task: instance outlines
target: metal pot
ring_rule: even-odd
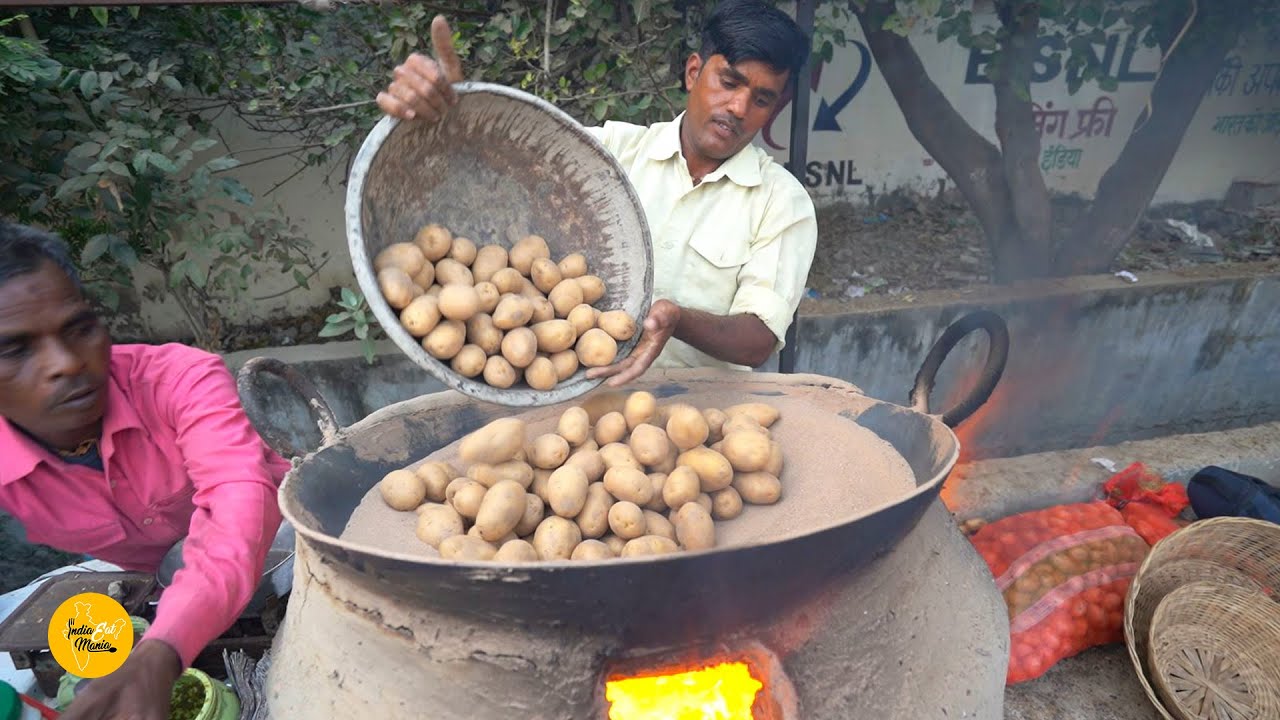
[[[241,393],[248,392],[260,371],[280,375],[306,399],[323,432],[323,445],[296,464],[281,487],[282,511],[297,532],[300,542],[352,582],[402,602],[462,618],[498,618],[525,623],[567,623],[656,642],[686,640],[694,634],[709,636],[761,619],[796,601],[798,588],[817,588],[862,566],[895,545],[912,528],[935,498],[959,454],[959,443],[950,427],[962,421],[988,398],[1003,371],[1009,338],[1002,319],[986,311],[965,316],[950,326],[929,353],[911,393],[911,409],[870,398],[849,383],[819,376],[713,372],[701,370],[652,372],[633,386],[659,396],[776,397],[803,390],[813,395],[813,412],[829,413],[833,422],[853,421],[892,445],[910,466],[912,490],[878,506],[851,514],[824,510],[819,502],[809,527],[760,542],[741,542],[698,552],[596,562],[536,562],[513,567],[427,558],[360,545],[340,538],[350,518],[367,493],[386,474],[451,443],[511,410],[446,392],[416,398],[385,408],[343,430],[309,382],[280,362],[258,358],[247,363],[240,372]],[[987,332],[991,344],[984,373],[967,399],[941,415],[929,415],[926,400],[946,353],[964,336],[979,327]],[[819,498],[846,477],[803,476],[787,482],[791,498]],[[753,522],[769,525],[767,508],[752,508]],[[250,415],[268,441],[279,435]],[[530,412],[550,417],[564,410],[561,405]]]

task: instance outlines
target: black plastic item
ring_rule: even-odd
[[[1256,478],[1216,466],[1208,466],[1195,474],[1188,483],[1187,491],[1193,510],[1200,519],[1223,516],[1253,518],[1280,524],[1280,488],[1273,487]]]

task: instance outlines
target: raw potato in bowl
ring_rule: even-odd
[[[660,405],[651,393],[635,391],[615,410],[604,412],[588,403],[564,410],[544,432],[533,432],[521,417],[502,418],[472,432],[458,441],[458,467],[430,459],[390,472],[376,487],[384,504],[396,512],[418,513],[416,537],[449,559],[507,564],[544,561],[592,561],[716,548],[716,525],[751,512],[750,506],[779,503],[784,497],[782,449],[768,429],[781,420],[778,410],[763,404],[725,408],[700,408],[681,401]],[[530,243],[516,257],[551,272],[538,243]],[[722,436],[711,428],[731,416],[743,417],[742,426]]]
[[[398,312],[400,324],[430,355],[458,375],[501,389],[522,387],[542,391],[551,390],[582,368],[606,366],[616,361],[621,346],[639,333],[636,319],[623,310],[600,307],[607,294],[606,280],[592,274],[585,255],[575,252],[556,259],[544,237],[528,234],[508,249],[495,243],[481,246],[435,222],[420,229],[411,241],[393,243],[375,256],[380,291],[388,304]]]

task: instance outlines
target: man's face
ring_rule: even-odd
[[[730,65],[723,55],[716,54],[705,60],[695,53],[687,60],[685,80],[689,95],[685,119],[685,138],[693,144],[693,150],[709,160],[727,160],[751,142],[785,100],[789,73],[776,71],[764,62],[752,60]]]
[[[53,263],[45,261],[33,272],[13,277],[0,284],[0,415],[44,440],[94,426],[102,419],[105,408],[110,349],[109,335],[69,277]]]

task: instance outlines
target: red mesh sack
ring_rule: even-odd
[[[1132,502],[1123,506],[1120,511],[1124,519],[1148,544],[1153,546],[1166,536],[1190,523],[1170,516],[1165,508],[1143,502]]]
[[[1175,519],[1189,504],[1189,499],[1185,488],[1178,483],[1166,483],[1160,475],[1139,462],[1135,462],[1109,479],[1102,487],[1108,504],[1120,510],[1123,517],[1148,544],[1152,545],[1188,523]]]
[[[984,526],[969,538],[987,563],[1006,601],[1011,628],[1010,661],[1006,683],[1013,684],[1037,678],[1057,662],[1094,646],[1122,642],[1125,593],[1149,546],[1116,510],[1101,501],[1057,506],[1012,516]]]

